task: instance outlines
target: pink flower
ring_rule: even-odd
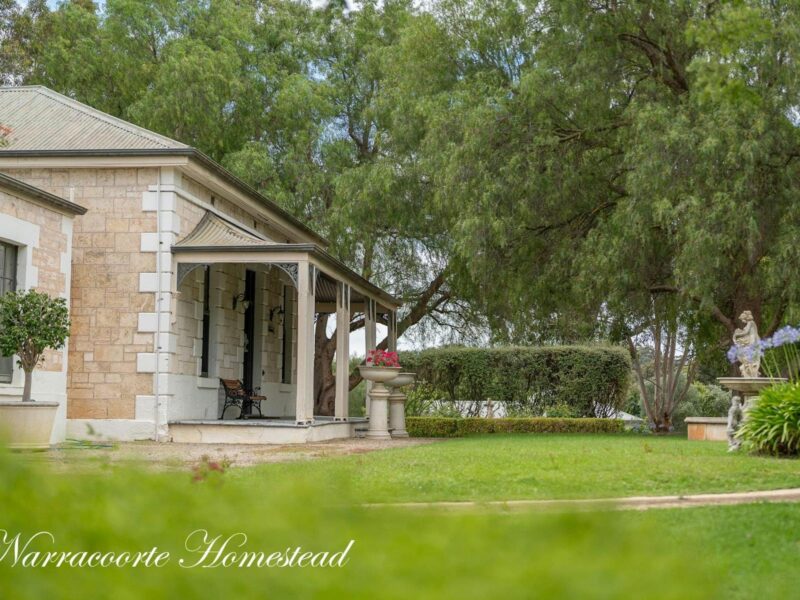
[[[397,352],[389,352],[381,350],[371,350],[367,353],[366,364],[368,366],[391,367],[400,367],[399,358]]]

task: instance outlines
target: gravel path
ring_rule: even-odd
[[[800,488],[732,493],[661,496],[624,497],[593,499],[557,500],[528,500],[473,502],[390,503],[382,504],[369,504],[363,505],[372,508],[394,507],[414,509],[462,510],[491,508],[510,511],[533,510],[642,510],[744,504],[766,502],[770,503],[781,502],[800,502]]]
[[[276,445],[205,444],[157,443],[151,441],[94,443],[68,442],[48,452],[28,455],[31,460],[72,467],[83,463],[90,464],[98,461],[114,464],[142,464],[158,470],[171,469],[182,469],[197,463],[205,456],[214,461],[228,461],[232,467],[244,467],[264,463],[286,462],[365,453],[394,448],[401,448],[432,443],[437,440],[416,438],[385,440],[375,440],[355,438],[316,443]]]

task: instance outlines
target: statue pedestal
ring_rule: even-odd
[[[750,407],[760,391],[769,386],[789,381],[785,378],[753,377],[722,377],[716,379],[721,386],[731,390],[742,399],[743,411],[746,412]]]
[[[724,377],[716,379],[721,386],[733,391],[732,403],[728,418],[726,431],[728,441],[729,451],[737,451],[741,443],[736,435],[741,423],[747,418],[747,414],[761,390],[773,385],[786,382],[787,378],[751,377]],[[735,405],[740,404],[741,410]],[[737,415],[741,413],[741,420]]]

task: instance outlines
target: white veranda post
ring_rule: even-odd
[[[335,420],[346,420],[349,415],[349,367],[350,311],[350,288],[346,283],[340,282],[337,285],[336,325],[336,364],[335,405]]]
[[[397,352],[397,315],[396,311],[390,311],[387,316],[388,317],[387,336],[387,349],[391,352]]]
[[[297,375],[296,398],[296,423],[313,423],[314,392],[314,332],[316,267],[307,261],[299,261],[297,284],[298,291],[297,318]]]
[[[365,350],[367,354],[371,351],[376,349],[376,305],[374,300],[370,299],[366,299],[365,304]],[[365,403],[366,416],[370,416],[370,394],[372,390],[372,383],[367,380],[366,385]]]

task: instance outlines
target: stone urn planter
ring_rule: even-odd
[[[369,391],[370,403],[369,426],[366,437],[376,439],[391,439],[388,428],[388,400],[391,393],[385,384],[395,379],[402,369],[397,367],[373,365],[360,365],[359,369],[361,376],[366,380],[373,383]]]
[[[16,400],[0,400],[0,438],[12,449],[35,450],[44,450],[49,449],[51,435],[59,403],[48,401],[34,401],[24,402]]]
[[[414,382],[416,374],[412,372],[401,372],[387,384],[391,389],[389,400],[389,426],[391,437],[396,438],[401,438],[408,437],[405,424],[405,410],[406,394],[400,389]]]
[[[359,370],[362,378],[375,384],[384,384],[396,378],[400,374],[401,368],[399,367],[392,367],[374,366],[360,365]]]

